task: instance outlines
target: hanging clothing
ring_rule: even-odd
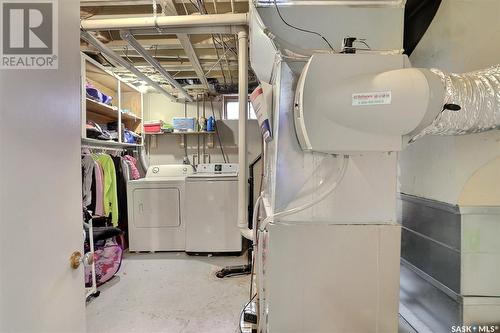
[[[95,214],[96,200],[96,188],[97,184],[96,179],[96,173],[94,168],[94,170],[92,180],[92,184],[91,189],[92,197],[91,204],[87,206],[86,207],[88,212],[90,212],[93,216],[97,215]],[[98,163],[96,162],[94,161],[94,163]]]
[[[136,180],[139,179],[140,179],[140,173],[137,167],[137,159],[129,155],[125,155],[124,158],[129,161],[131,162],[132,175],[132,179]]]
[[[104,154],[94,156],[96,160],[99,163],[103,171],[104,179],[103,196],[104,212],[105,216],[109,216],[111,212],[112,225],[116,227],[118,224],[119,211],[118,208],[117,185],[115,165],[111,156]]]
[[[118,209],[119,213],[119,217],[118,226],[121,230],[125,232],[125,241],[128,237],[128,219],[127,192],[126,169],[123,164],[124,158],[117,156],[113,156],[112,158],[115,166],[117,185]]]
[[[103,186],[104,182],[103,171],[99,163],[95,161],[94,170],[95,177],[96,181],[96,192],[95,211],[95,215],[100,216],[104,216],[104,212],[103,193]]]
[[[93,176],[94,162],[92,156],[88,155],[83,155],[81,160],[82,168],[82,175],[83,181],[82,192],[83,206],[88,206],[92,203],[92,198],[91,189]]]
[[[129,161],[124,158],[121,159],[122,168],[125,180],[126,183],[131,180],[131,175]]]

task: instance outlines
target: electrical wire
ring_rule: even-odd
[[[366,40],[358,39],[354,42],[358,42],[364,45],[369,49],[367,50],[369,50],[373,49],[364,41]]]
[[[245,311],[251,303],[255,298],[257,295],[256,293],[250,300],[243,308],[240,313],[239,327],[240,333],[243,333],[243,330],[241,324],[244,314]]]
[[[222,141],[219,130],[217,124],[214,108],[213,101],[214,100],[210,99],[211,108],[213,117],[214,117],[214,124],[216,135],[217,136],[221,152],[223,157],[224,163],[231,163],[229,162],[229,158],[226,154],[223,147]]]
[[[278,6],[276,0],[273,0],[274,5],[277,12],[280,18],[283,22],[286,25],[292,28],[302,32],[313,34],[321,38],[328,46],[333,52],[337,52],[335,50],[327,39],[321,34],[317,32],[298,27],[293,25],[289,23],[284,19]]]

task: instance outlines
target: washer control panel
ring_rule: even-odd
[[[239,168],[238,164],[223,163],[219,164],[215,163],[216,164],[198,164],[196,173],[199,174],[204,174],[208,175],[213,174],[238,174],[239,170]]]

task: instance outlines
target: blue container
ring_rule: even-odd
[[[196,129],[196,119],[191,117],[192,118],[174,117],[172,120],[172,124],[175,131],[195,131]]]
[[[214,131],[215,131],[215,118],[214,120],[213,116],[210,116],[207,121],[207,131],[211,132]]]

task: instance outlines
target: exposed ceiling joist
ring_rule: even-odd
[[[152,38],[143,38],[141,39],[137,38],[143,47],[152,49],[163,50],[182,50],[183,46],[178,39]],[[209,39],[194,43],[191,39],[191,44],[195,50],[202,49],[213,49],[213,45],[210,39]],[[121,40],[114,40],[105,44],[109,47],[113,49],[122,49],[128,45],[125,41]],[[231,40],[225,42],[235,48],[235,43]]]
[[[144,49],[142,45],[135,39],[130,31],[122,31],[121,34],[122,38],[128,42],[134,49],[142,55],[145,60],[161,74],[165,77],[165,78],[172,86],[176,88],[178,92],[182,95],[189,101],[193,101],[193,98],[183,88],[157,60],[152,56],[149,53],[146,49]]]
[[[209,87],[208,82],[205,76],[205,74],[195,51],[191,42],[188,34],[184,33],[179,33],[181,34],[177,34],[178,39],[197,74],[200,81],[208,90]],[[178,15],[175,5],[173,0],[163,0],[164,5],[163,9],[165,14],[170,15]]]

